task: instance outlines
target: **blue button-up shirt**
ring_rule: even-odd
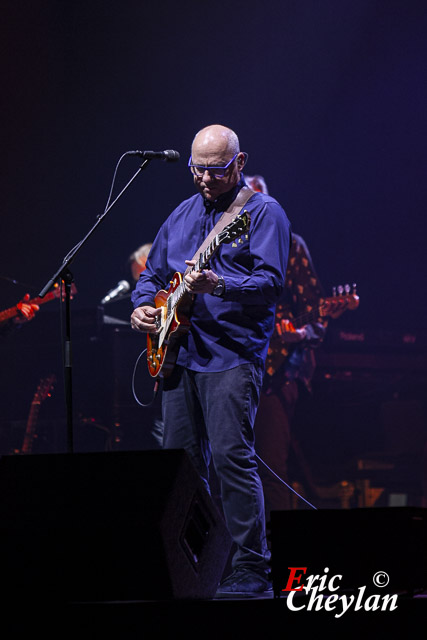
[[[275,306],[284,286],[291,237],[289,221],[283,209],[275,199],[265,194],[255,193],[244,207],[250,214],[251,220],[247,237],[242,235],[241,242],[221,245],[208,266],[216,273],[224,278],[225,290],[223,297],[201,294],[195,296],[191,314],[191,329],[182,337],[176,364],[197,371],[219,372],[249,362],[263,365],[274,325]],[[243,178],[234,189],[218,198],[213,205],[197,194],[182,202],[172,213],[161,227],[151,247],[145,270],[141,275],[132,296],[133,306],[154,305],[154,297],[159,290],[167,288],[175,272],[184,272],[186,268],[185,261],[192,258],[222,214],[234,200],[244,183]]]

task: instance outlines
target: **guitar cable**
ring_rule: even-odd
[[[132,378],[132,389],[133,395],[136,401],[139,405],[143,407],[147,407],[151,406],[157,396],[159,385],[158,379],[154,385],[153,396],[150,402],[146,404],[141,402],[138,398],[135,389],[135,376],[138,365],[140,360],[142,356],[146,353],[147,349],[145,348],[139,355],[135,363]],[[302,496],[291,486],[287,483],[267,465],[263,459],[257,454],[254,455],[268,471],[278,480],[292,492],[300,499],[313,509],[317,511],[317,507],[315,506]]]
[[[285,486],[299,498],[312,508],[312,509],[317,510],[317,508],[302,496],[291,486],[287,483],[269,467],[261,457],[257,454],[254,455],[270,473]]]
[[[159,381],[156,379],[154,386],[152,399],[146,404],[141,402],[138,398],[135,389],[135,377],[137,368],[140,360],[142,356],[146,353],[147,349],[145,348],[139,355],[135,363],[132,378],[132,391],[134,398],[138,405],[145,407],[150,407],[156,399],[159,387]]]

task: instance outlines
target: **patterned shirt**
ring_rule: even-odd
[[[276,326],[283,319],[290,320],[295,328],[303,326],[306,330],[306,336],[301,342],[284,344],[278,337],[276,332],[271,341],[266,364],[267,379],[265,384],[271,383],[273,375],[276,379],[300,380],[309,390],[315,367],[315,360],[313,348],[319,345],[325,334],[327,322],[319,313],[319,303],[324,294],[319,280],[316,274],[308,248],[302,237],[293,233],[286,278],[285,288],[276,309]]]

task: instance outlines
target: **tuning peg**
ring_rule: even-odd
[[[344,288],[347,295],[348,294],[350,293],[350,285],[348,284],[346,284]]]
[[[235,242],[233,242],[231,246],[233,247],[237,247],[237,243]]]
[[[335,297],[337,295],[337,291],[335,285],[332,289],[333,296]]]
[[[355,294],[356,294],[356,285],[357,287],[356,283],[353,283],[352,287],[353,289],[352,293]]]
[[[243,241],[241,237],[238,239],[238,243],[241,243],[239,244],[243,243]]]
[[[338,294],[341,295],[343,294],[344,289],[342,285],[339,285],[337,288]]]

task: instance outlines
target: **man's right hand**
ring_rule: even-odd
[[[136,308],[133,312],[131,316],[131,327],[135,330],[144,332],[149,333],[157,333],[156,322],[156,317],[160,315],[162,311],[162,307],[156,308],[149,306],[142,306]]]

